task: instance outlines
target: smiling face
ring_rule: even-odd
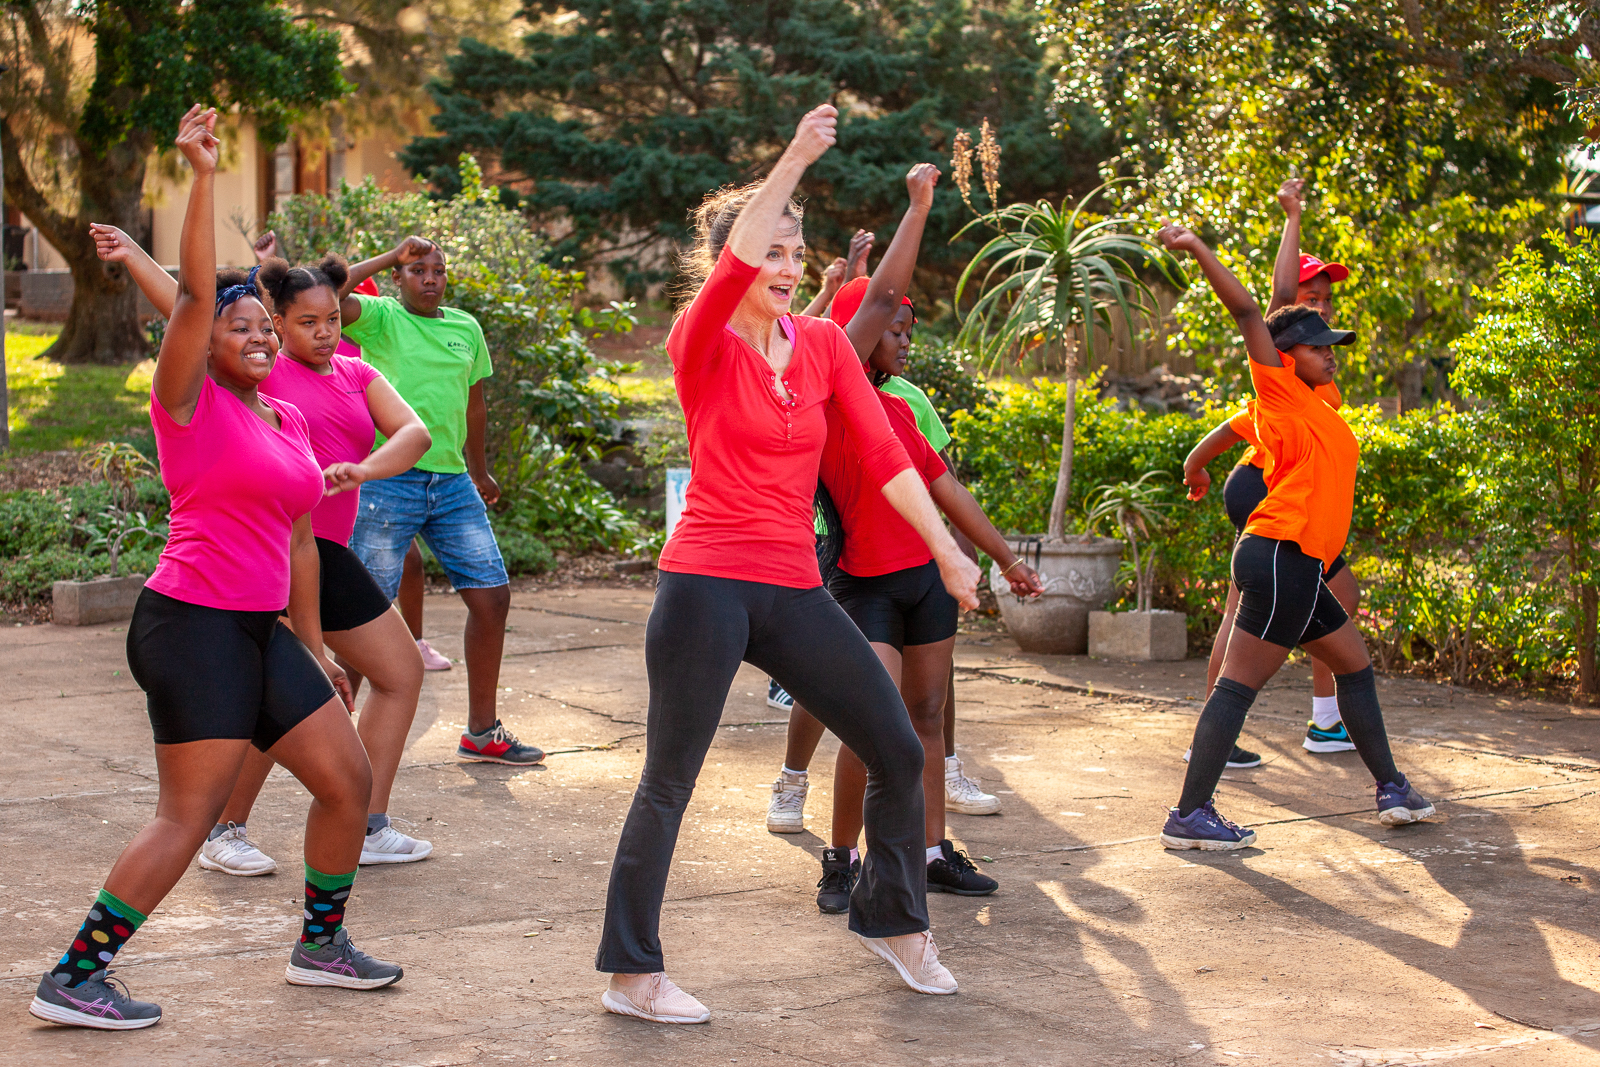
[[[1297,377],[1309,387],[1314,388],[1331,383],[1334,379],[1337,369],[1337,360],[1330,345],[1314,346],[1306,344],[1298,344],[1293,346],[1284,353],[1293,359],[1293,368]]]
[[[402,302],[411,310],[430,317],[436,315],[445,295],[448,282],[448,268],[442,252],[435,248],[426,255],[410,263],[395,268],[392,276],[400,290]]]
[[[211,376],[221,384],[236,389],[253,389],[269,376],[278,353],[279,343],[271,318],[260,301],[252,296],[246,296],[224,307],[213,324],[208,366]]]
[[[341,322],[339,303],[336,294],[324,285],[317,285],[295,295],[291,302],[274,317],[274,324],[282,339],[283,350],[291,357],[307,365],[320,367],[328,363],[335,351],[339,341]]]
[[[891,323],[884,331],[869,358],[870,369],[874,372],[897,376],[902,375],[907,364],[914,321],[913,309],[909,306],[902,304]]]
[[[1327,272],[1323,271],[1298,286],[1294,303],[1314,308],[1330,326],[1335,323],[1332,290],[1333,283]]]
[[[745,315],[776,319],[790,312],[796,285],[802,276],[805,248],[803,233],[798,221],[785,214],[760,265],[760,272],[742,300],[740,310]]]

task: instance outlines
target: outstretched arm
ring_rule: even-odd
[[[999,564],[1014,594],[1020,597],[1034,597],[1044,593],[1044,587],[1037,574],[1029,565],[1019,559],[967,489],[947,471],[931,484],[930,493],[934,501],[957,529]]]
[[[1169,223],[1158,231],[1157,237],[1169,251],[1188,251],[1195,259],[1216,295],[1238,324],[1243,335],[1249,359],[1267,366],[1278,367],[1283,365],[1268,330],[1259,306],[1235,275],[1220,263],[1213,251],[1195,234],[1185,227]]]
[[[1272,292],[1267,314],[1294,303],[1298,291],[1299,279],[1300,235],[1304,184],[1304,179],[1292,178],[1284,182],[1277,195],[1278,201],[1287,214],[1274,267]]]
[[[194,177],[180,236],[180,270],[182,283],[165,333],[153,381],[153,391],[162,408],[180,425],[189,424],[204,381],[215,309],[216,267],[214,208],[214,182],[220,144],[214,134],[217,110],[203,109],[197,103],[183,116],[175,143],[193,169]]]
[[[121,263],[140,290],[163,317],[171,319],[179,291],[178,282],[124,232],[117,227],[105,224],[91,223],[89,228],[101,261]]]
[[[913,274],[926,221],[933,202],[933,192],[941,172],[933,164],[921,163],[913,166],[906,178],[910,204],[889,247],[871,278],[859,309],[845,329],[859,359],[865,362],[899,309]]]
[[[973,610],[978,606],[976,590],[979,573],[977,566],[961,551],[945,526],[934,503],[917,471],[908,467],[897,474],[882,486],[882,493],[889,503],[920,535],[934,556],[946,589],[964,609]]]
[[[377,273],[413,262],[432,252],[435,247],[432,242],[417,236],[408,236],[394,248],[378,256],[350,265],[347,281],[339,293],[342,325],[347,325],[357,320],[361,315],[360,301],[352,295],[354,288]]]
[[[1245,439],[1232,428],[1231,420],[1220,424],[1201,439],[1186,457],[1183,467],[1183,482],[1189,488],[1188,499],[1192,501],[1200,501],[1207,493],[1212,482],[1206,466],[1217,457]]]

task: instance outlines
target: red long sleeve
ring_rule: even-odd
[[[684,513],[658,561],[664,570],[806,588],[821,584],[814,551],[813,499],[827,428],[826,412],[832,407],[879,487],[911,464],[842,330],[828,320],[791,316],[795,351],[782,380],[788,400],[776,390],[773,371],[759,353],[725,325],[759,271],[724,251],[710,279],[674,326],[667,344],[689,437],[691,476]]]

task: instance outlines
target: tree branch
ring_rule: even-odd
[[[22,150],[8,116],[0,119],[0,148],[4,154],[4,186],[13,204],[35,224],[48,242],[59,250],[71,247],[79,221],[56,210],[36,185],[27,171],[22,158]]]

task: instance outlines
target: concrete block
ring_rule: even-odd
[[[1114,659],[1144,661],[1169,661],[1185,659],[1187,647],[1186,616],[1182,613],[1170,611],[1135,612],[1117,612],[1094,611],[1089,614],[1088,652],[1092,656]]]
[[[52,586],[53,601],[52,622],[59,626],[81,626],[130,619],[146,578],[142,573],[114,578],[99,578],[88,581],[57,581]]]

